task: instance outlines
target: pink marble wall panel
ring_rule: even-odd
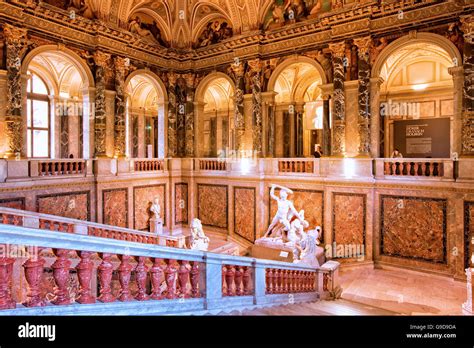
[[[365,229],[366,225],[366,196],[364,195],[347,193],[333,193],[333,240],[339,245],[365,245],[365,237],[366,233]]]
[[[228,187],[223,185],[216,185],[198,184],[198,217],[201,221],[203,225],[221,228],[228,228]]]
[[[36,202],[38,212],[48,214],[60,216],[68,218],[90,221],[90,192],[75,192],[73,193],[49,194],[51,195],[38,196]]]
[[[114,189],[110,190],[103,190],[103,207],[102,211],[103,217],[103,224],[110,225],[120,227],[128,227],[128,189]]]
[[[25,199],[23,198],[14,198],[10,199],[0,199],[0,207],[12,208],[13,209],[25,210]]]
[[[323,229],[324,203],[324,195],[323,191],[304,190],[296,189],[292,189],[294,192],[294,194],[287,196],[289,200],[293,201],[295,207],[297,211],[304,210],[305,212],[305,218],[309,223],[309,229],[313,229],[317,226],[321,226]],[[277,209],[277,202],[275,201],[269,196],[270,204],[270,211],[269,222],[276,213]],[[275,190],[278,197],[279,195],[279,190]]]
[[[175,224],[188,224],[188,183],[176,183],[175,186]]]
[[[134,187],[134,228],[138,230],[149,230],[149,221],[152,216],[150,210],[152,203],[155,199],[155,198],[159,198],[164,225],[166,225],[166,184],[159,184],[161,185],[148,186]]]
[[[234,233],[242,237],[251,242],[254,242],[256,238],[256,189],[247,187],[234,187]]]
[[[446,263],[446,200],[442,199],[419,198],[402,196],[381,196],[381,254],[389,256],[397,256],[411,259],[415,259],[438,263]]]
[[[474,202],[464,202],[464,240],[465,248],[464,253],[465,255],[464,268],[469,268],[472,264],[471,257],[474,251],[474,247],[472,243],[472,239],[474,238]]]

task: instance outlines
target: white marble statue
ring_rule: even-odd
[[[210,239],[204,233],[201,221],[196,218],[192,220],[191,225],[191,235],[190,248],[194,250],[205,251],[207,251],[209,246]]]
[[[283,225],[284,229],[289,232],[291,228],[290,223],[290,219],[295,215],[299,221],[303,222],[294,206],[292,201],[288,200],[288,194],[292,194],[293,191],[285,187],[273,184],[272,183],[270,194],[271,198],[277,201],[278,205],[278,209],[276,214],[271,223],[264,237],[264,238],[269,237],[273,230],[279,223]],[[280,197],[275,196],[275,189],[280,187]]]
[[[150,212],[153,213],[153,217],[150,220],[150,230],[152,233],[163,234],[163,221],[161,217],[161,207],[159,203],[159,199],[157,196],[154,201],[150,208]]]
[[[299,259],[295,259],[294,262],[296,263],[318,268],[325,262],[324,253],[324,249],[318,246],[320,244],[319,240],[321,233],[321,228],[319,225],[316,229],[308,231],[302,239],[301,238],[300,244],[302,251]]]

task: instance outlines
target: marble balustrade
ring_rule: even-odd
[[[0,245],[4,251],[13,246],[26,252],[22,255],[3,253],[0,257],[0,315],[56,315],[77,314],[100,315],[120,314],[120,310],[136,308],[136,314],[169,313],[172,307],[175,313],[184,312],[194,312],[263,304],[268,305],[282,303],[283,298],[266,292],[265,269],[283,270],[290,275],[287,282],[288,291],[297,295],[293,301],[313,301],[319,299],[317,269],[281,262],[163,247],[154,245],[137,244],[119,240],[102,240],[89,236],[54,232],[45,230],[40,233],[35,229],[12,225],[0,225]],[[44,283],[41,281],[45,268],[51,268],[54,287],[52,297],[44,297]],[[223,294],[222,273],[228,286]],[[26,293],[21,291],[21,284],[27,284]],[[77,291],[71,293],[72,283],[76,285]],[[98,292],[94,288],[96,279],[98,284]],[[146,300],[147,306],[141,305]]]

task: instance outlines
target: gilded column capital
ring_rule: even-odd
[[[114,58],[114,65],[115,71],[121,74],[121,75],[125,75],[129,71],[130,65],[130,59],[117,56],[115,57]]]
[[[468,40],[471,44],[473,42],[474,34],[474,17],[471,15],[467,15],[469,16],[464,16],[460,17],[461,26],[461,30],[462,30],[464,34],[464,38]]]
[[[250,69],[253,74],[260,73],[261,73],[263,66],[263,64],[261,60],[257,58],[258,59],[249,60],[248,63]]]
[[[371,47],[372,47],[372,39],[369,35],[365,37],[359,38],[353,40],[355,46],[357,46],[358,50],[358,55],[359,59],[363,59],[368,60],[369,55]]]
[[[448,68],[448,73],[454,77],[454,78],[459,77],[463,77],[464,73],[464,67],[462,66],[454,66],[456,67],[452,67]]]
[[[177,79],[178,79],[178,75],[174,72],[168,72],[167,75],[169,86],[172,86],[176,85]]]
[[[340,41],[342,42],[332,43],[329,44],[329,49],[333,55],[334,56],[338,58],[344,58],[346,45],[344,41]]]
[[[95,51],[93,57],[95,64],[100,67],[104,68],[108,67],[109,62],[111,58],[111,55],[102,51]]]
[[[245,72],[244,67],[244,66],[240,61],[239,63],[235,63],[231,64],[231,70],[235,77],[237,78],[241,78],[243,77]]]
[[[191,89],[196,87],[196,74],[192,73],[187,73],[183,75],[183,79],[184,78],[186,82],[186,86]]]

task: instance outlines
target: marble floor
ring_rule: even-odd
[[[393,269],[378,269],[353,267],[351,268],[341,269],[339,281],[343,289],[342,299],[368,305],[405,315],[462,315],[462,303],[466,301],[466,284],[448,278],[405,270]]]

